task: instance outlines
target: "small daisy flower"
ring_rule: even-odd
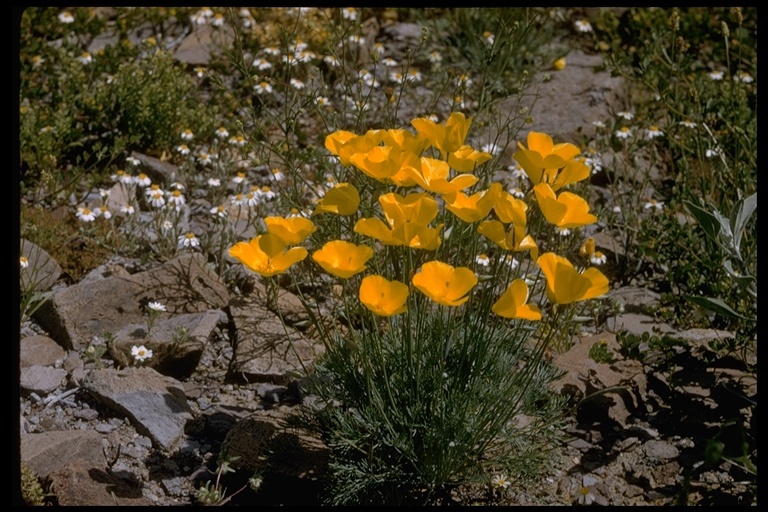
[[[111,219],[112,215],[112,213],[108,210],[107,206],[100,206],[94,210],[96,216],[102,216],[107,220]]]
[[[143,345],[139,346],[132,346],[131,351],[131,355],[134,357],[135,361],[140,363],[145,361],[147,359],[152,358],[153,354],[152,350],[148,349]]]
[[[227,216],[227,212],[224,206],[223,205],[219,205],[210,209],[210,213],[217,218],[222,219],[226,218]]]
[[[110,177],[113,182],[117,182],[125,184],[133,184],[133,177],[124,171],[119,169],[115,174],[111,175]]]
[[[708,158],[712,158],[717,156],[721,156],[723,153],[722,148],[718,147],[714,147],[716,148],[711,148],[706,150],[704,155]]]
[[[755,80],[754,79],[748,72],[744,71],[741,71],[735,74],[733,78],[735,82],[751,83]]]
[[[508,188],[509,193],[513,195],[515,198],[522,199],[526,196],[523,190],[519,187],[513,187],[509,189]]]
[[[409,78],[417,82],[421,81],[422,80],[422,76],[421,72],[416,69],[410,69],[408,73]]]
[[[428,60],[432,63],[440,63],[442,60],[442,56],[440,52],[436,50],[431,52],[428,56]]]
[[[607,258],[605,254],[604,254],[600,251],[595,251],[595,253],[591,255],[589,259],[592,264],[597,266],[605,264],[607,262]]]
[[[260,196],[256,187],[253,188],[257,190],[253,190],[245,195],[245,200],[240,202],[244,202],[247,207],[252,208],[257,206],[260,202]]]
[[[82,52],[80,56],[77,59],[83,64],[87,64],[92,63],[93,59],[92,55],[88,52]]]
[[[73,23],[75,20],[74,16],[68,11],[62,11],[58,16],[59,21],[63,23],[68,24]]]
[[[185,187],[182,183],[178,182],[172,182],[169,187],[175,189],[180,190],[184,190],[185,188]]]
[[[147,303],[147,309],[151,309],[153,311],[168,311],[168,308],[161,302],[156,301],[152,301]]]
[[[623,127],[615,132],[615,136],[622,139],[627,139],[631,137],[632,133],[631,129],[627,127]]]
[[[327,107],[331,106],[331,103],[329,98],[325,96],[319,96],[315,98],[315,104],[319,106]]]
[[[634,114],[631,112],[625,111],[621,111],[616,113],[617,116],[622,118],[626,120],[631,120],[634,118]]]
[[[365,43],[365,38],[357,34],[353,34],[348,37],[348,41],[353,44],[360,45],[358,46],[363,46]]]
[[[122,205],[120,209],[121,213],[125,215],[132,215],[136,212],[134,206],[130,205]]]
[[[270,69],[273,65],[265,59],[263,58],[257,58],[253,61],[252,65],[259,70],[263,70]]]
[[[150,203],[152,207],[158,208],[162,208],[166,202],[162,191],[157,191],[150,196]]]
[[[202,25],[206,23],[206,17],[199,11],[190,16],[190,20],[193,24]]]
[[[476,263],[483,266],[484,267],[488,267],[490,264],[490,259],[487,255],[483,253],[476,256]]]
[[[376,80],[374,75],[367,70],[363,69],[358,72],[358,78],[366,84],[367,86],[375,88],[379,87],[380,83]]]
[[[137,158],[133,156],[129,156],[127,157],[126,158],[126,163],[127,163],[135,167],[141,164],[140,160]]]
[[[425,117],[435,123],[439,123],[439,119],[437,115],[435,114],[428,114],[430,115],[426,115]]]
[[[708,73],[709,78],[716,81],[720,81],[723,80],[724,76],[724,72],[722,71],[712,71]]]
[[[589,487],[582,487],[579,489],[578,500],[579,505],[591,505],[595,499],[594,495]]]
[[[297,38],[291,45],[289,49],[290,52],[297,53],[306,50],[306,49],[308,45],[301,38]]]
[[[592,27],[590,23],[585,19],[575,20],[574,25],[577,31],[583,33],[588,33],[593,31]]]
[[[405,78],[403,74],[401,72],[397,71],[391,71],[389,75],[390,82],[394,82],[400,84],[404,82]]]
[[[168,204],[173,205],[178,211],[185,203],[185,198],[180,190],[175,190],[169,195],[167,200]]]
[[[299,90],[303,89],[305,86],[304,82],[300,80],[291,77],[290,81],[290,85]]]
[[[194,70],[198,78],[202,78],[205,76],[206,70],[204,67],[200,66],[199,66],[194,69]]]
[[[612,208],[612,212],[617,214],[621,214],[622,211],[620,206],[618,205],[617,205]]]
[[[281,55],[281,51],[279,47],[271,46],[270,47],[266,47],[263,51],[267,54],[275,56],[277,56]]]
[[[688,120],[684,120],[679,122],[680,125],[685,127],[688,128],[693,129],[697,127],[697,124],[694,122]]]
[[[209,165],[213,162],[214,156],[206,152],[200,152],[198,156],[198,162],[205,166]]]
[[[373,51],[377,53],[380,56],[384,54],[385,53],[385,49],[383,43],[377,42],[376,42],[373,47]]]
[[[503,473],[499,475],[495,475],[491,480],[491,482],[494,487],[498,487],[504,489],[508,488],[512,484]]]
[[[295,53],[295,56],[298,62],[309,62],[315,59],[316,58],[316,54],[311,51],[306,50]]]
[[[644,204],[644,209],[648,210],[653,208],[657,210],[662,210],[663,208],[664,203],[662,201],[658,201],[654,199],[650,199],[649,201]]]
[[[466,74],[461,74],[457,79],[457,85],[460,87],[469,87],[473,82],[470,77]]]
[[[95,220],[97,213],[93,211],[86,207],[78,207],[76,215],[81,221],[86,222],[91,222]]]
[[[196,247],[200,246],[200,241],[193,232],[189,232],[178,237],[178,244],[179,248]]]
[[[194,136],[194,134],[191,129],[184,129],[181,133],[181,139],[184,140],[189,141],[193,140]]]
[[[150,187],[145,190],[146,197],[150,197],[156,194],[164,195],[166,193],[160,188],[159,184],[152,184]]]
[[[248,198],[246,198],[243,194],[239,193],[234,196],[230,196],[230,202],[235,206],[244,207],[248,206]]]
[[[275,192],[271,191],[270,187],[268,186],[264,186],[259,190],[257,191],[258,195],[262,198],[266,200],[271,200],[275,198],[276,196]]]
[[[271,170],[271,174],[272,178],[276,181],[282,181],[285,177],[285,175],[277,168],[275,168]]]
[[[484,40],[490,45],[493,45],[495,40],[495,35],[490,32],[491,31],[484,31],[483,36]]]
[[[265,81],[261,81],[261,82],[255,85],[254,88],[255,92],[259,94],[271,93],[273,90],[272,86],[269,83]]]
[[[31,58],[31,63],[33,68],[37,68],[46,60],[41,57],[42,56],[36,55]]]
[[[232,179],[232,182],[236,184],[240,184],[246,181],[245,173],[241,172],[238,172],[236,176]]]
[[[383,59],[382,60],[381,62],[384,66],[389,67],[395,67],[399,65],[399,63],[394,59],[388,57]]]
[[[238,135],[236,136],[230,137],[228,141],[230,145],[233,145],[237,147],[242,147],[245,145],[246,141],[245,137],[242,135]]]
[[[605,128],[606,126],[604,122],[599,120],[595,120],[597,121],[593,121],[592,123],[596,128],[601,129]]]
[[[646,137],[649,139],[653,139],[657,137],[663,136],[663,132],[656,125],[652,125],[646,132]]]
[[[216,27],[220,27],[224,25],[224,18],[223,14],[219,13],[216,13],[213,18],[211,22],[212,25]]]
[[[516,269],[519,265],[519,263],[515,257],[510,254],[506,254],[502,256],[501,261],[506,264],[510,266],[512,269]]]
[[[481,149],[482,152],[490,153],[490,154],[494,155],[498,154],[501,150],[501,149],[497,144],[493,143],[489,143],[482,146]]]
[[[560,236],[568,236],[571,232],[572,231],[568,228],[560,228],[559,226],[555,226],[555,232]]]
[[[225,139],[225,138],[229,137],[229,133],[226,129],[225,127],[219,127],[215,132],[215,136],[221,139]]]
[[[347,20],[354,21],[357,19],[358,15],[357,10],[353,7],[349,7],[347,8],[343,8],[342,11],[342,17]]]
[[[161,228],[163,232],[166,232],[172,229],[173,228],[173,224],[170,220],[166,220],[161,224]]]
[[[329,66],[334,67],[340,65],[340,60],[336,57],[332,55],[327,55],[323,57],[323,61],[327,63]]]
[[[187,144],[182,144],[178,146],[177,145],[176,149],[182,156],[186,156],[190,154],[190,149]]]
[[[210,187],[214,187],[212,188],[218,187],[222,184],[219,178],[212,178],[214,177],[207,179],[207,185]]]
[[[518,179],[527,178],[527,175],[524,169],[518,164],[509,165],[507,169],[512,173],[512,179]]]
[[[151,185],[151,179],[144,173],[139,173],[134,179],[135,183],[140,187],[146,187],[150,185]]]
[[[21,269],[25,269],[28,268],[29,264],[28,258],[24,256],[20,256],[20,265]]]

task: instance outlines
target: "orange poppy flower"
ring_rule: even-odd
[[[541,320],[542,316],[538,306],[526,304],[529,296],[529,290],[527,285],[523,279],[517,279],[512,282],[508,288],[496,302],[492,305],[492,312],[505,318],[524,319],[535,321]]]
[[[484,218],[489,214],[495,203],[498,196],[502,192],[500,183],[493,183],[488,190],[478,192],[469,197],[462,192],[456,192],[445,195],[446,207],[451,212],[465,222],[470,223],[476,222]]]
[[[447,179],[450,172],[450,167],[448,163],[443,160],[425,157],[421,157],[417,166],[404,167],[403,171],[411,178],[413,182],[421,187],[425,190],[439,194],[447,194],[460,191],[473,185],[479,180],[476,176],[469,174],[464,174],[457,176],[449,181]]]
[[[470,289],[477,284],[478,280],[474,272],[465,266],[456,268],[448,264],[438,261],[430,261],[422,265],[421,270],[414,275],[412,279],[413,285],[433,301],[446,306],[459,306],[468,300]]]
[[[554,181],[554,174],[565,166],[567,162],[580,153],[579,148],[571,143],[564,143],[554,144],[552,137],[546,134],[532,131],[528,135],[527,141],[529,145],[527,149],[518,141],[519,150],[512,156],[524,169],[533,184],[538,184],[544,182],[550,183]]]
[[[317,215],[321,213],[332,213],[345,216],[354,214],[356,212],[360,202],[360,196],[356,188],[352,185],[348,183],[339,183],[326,192],[314,211],[312,215]]]
[[[567,304],[578,301],[590,299],[605,294],[609,288],[609,282],[605,275],[593,267],[587,269],[579,273],[567,259],[551,252],[544,254],[538,258],[537,262],[546,278],[547,284],[547,295],[550,301],[560,304]]]
[[[314,252],[312,256],[313,260],[319,264],[325,271],[337,277],[346,279],[366,269],[365,263],[373,256],[374,252],[372,248],[365,246],[358,246],[352,243],[341,240],[327,242],[321,249]]]
[[[306,218],[297,216],[288,218],[273,216],[264,219],[268,232],[278,236],[288,245],[297,245],[301,243],[311,234],[318,229],[313,222]]]
[[[266,277],[286,272],[289,267],[305,258],[308,254],[306,249],[302,247],[296,247],[286,250],[286,243],[277,235],[269,233],[257,236],[248,242],[239,242],[229,249],[229,255],[242,263],[250,269]]]
[[[462,145],[459,149],[449,154],[447,161],[450,167],[460,172],[471,172],[484,163],[492,158],[491,153],[477,151],[468,145]]]
[[[559,196],[555,196],[555,193],[549,185],[545,183],[541,183],[533,187],[540,208],[546,220],[562,229],[579,227],[591,224],[597,222],[597,217],[589,213],[590,206],[582,197],[567,191],[561,192]]]
[[[379,316],[389,316],[405,312],[407,308],[406,304],[409,294],[409,288],[406,284],[396,281],[390,281],[383,277],[378,275],[371,275],[363,278],[359,290],[359,299],[364,306]]]

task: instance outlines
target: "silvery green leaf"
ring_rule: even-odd
[[[747,274],[743,275],[734,270],[732,264],[730,260],[726,260],[723,264],[723,266],[729,275],[740,285],[747,285],[751,281],[756,279],[752,276]]]
[[[708,310],[726,317],[736,317],[748,320],[749,319],[739,314],[729,306],[720,298],[710,298],[699,296],[688,296],[687,299],[696,304]]]
[[[734,237],[733,245],[736,253],[740,255],[740,242],[747,224],[752,214],[757,208],[756,192],[750,196],[744,199],[739,200],[733,208],[730,217],[730,227]]]
[[[706,235],[710,237],[713,241],[717,241],[717,234],[719,231],[719,226],[718,219],[708,211],[698,205],[686,200],[684,202],[691,213],[705,232]]]

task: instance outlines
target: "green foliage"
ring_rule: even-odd
[[[590,349],[588,355],[593,361],[600,363],[610,363],[614,362],[613,354],[607,346],[606,342],[601,340],[602,341],[595,342]]]
[[[485,481],[490,468],[503,467],[522,480],[525,473],[538,473],[529,465],[550,446],[556,436],[553,424],[560,418],[562,400],[546,389],[557,373],[540,359],[533,361],[525,345],[527,337],[521,329],[514,333],[485,318],[467,318],[463,321],[436,310],[417,322],[409,316],[393,321],[384,333],[373,328],[356,331],[358,336],[336,336],[324,357],[318,372],[331,378],[319,381],[317,392],[327,400],[339,400],[338,406],[328,406],[319,411],[319,425],[332,454],[331,469],[335,476],[328,499],[333,504],[383,504],[427,502],[434,491],[465,481]],[[536,417],[533,424],[519,428],[513,420],[520,413]]]
[[[21,487],[22,499],[27,506],[42,506],[46,505],[46,496],[38,479],[32,470],[22,461],[21,463]]]

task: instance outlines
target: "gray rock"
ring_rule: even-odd
[[[322,351],[322,346],[313,342],[291,327],[283,325],[277,316],[264,308],[250,296],[231,300],[230,311],[237,333],[237,339],[234,356],[230,364],[229,374],[233,377],[259,382],[271,382],[277,384],[287,384],[292,378],[289,373],[304,372],[304,367],[310,367],[316,358]]]
[[[653,459],[675,459],[679,454],[678,449],[673,445],[667,442],[660,440],[651,439],[644,443],[643,448],[644,451],[647,456]]]
[[[161,373],[180,379],[189,377],[198,365],[205,346],[219,324],[227,322],[226,314],[221,310],[210,310],[206,312],[177,315],[157,322],[153,327],[150,341],[146,337],[146,322],[139,324],[130,324],[115,333],[115,338],[110,348],[110,354],[117,363],[124,367],[130,366],[135,362],[130,349],[137,345],[143,345],[153,350],[153,356],[143,363]],[[182,329],[186,330],[187,336],[181,339]]]
[[[630,286],[626,286],[609,291],[607,295],[624,306],[626,313],[640,313],[646,307],[658,304],[660,299],[660,295],[654,291],[644,288]]]
[[[226,26],[222,27],[214,27],[209,24],[203,25],[194,25],[191,33],[184,38],[174,54],[174,58],[183,63],[191,65],[200,65],[207,66],[210,62],[212,53],[218,49],[226,49],[231,43],[234,36],[231,27]]]
[[[20,255],[26,257],[28,261],[28,267],[20,269],[20,285],[22,291],[30,289],[37,291],[43,291],[50,290],[60,277],[62,272],[60,265],[43,249],[34,243],[21,238],[20,245]]]
[[[172,163],[163,161],[145,154],[140,153],[133,151],[132,156],[140,161],[143,171],[151,178],[153,182],[158,182],[162,185],[167,185],[177,180],[178,172],[178,167]]]
[[[132,367],[120,371],[110,370],[93,370],[86,379],[84,385],[96,399],[118,412],[127,416],[138,431],[152,439],[154,446],[169,451],[175,448],[183,438],[185,425],[192,417],[181,383],[170,377],[164,376],[150,368],[138,368]]]
[[[35,365],[46,366],[53,366],[57,360],[63,360],[67,355],[63,348],[51,338],[43,335],[24,336],[20,341],[20,366],[23,368]]]
[[[59,506],[149,506],[154,504],[142,495],[142,485],[134,480],[117,478],[118,471],[112,472],[100,467],[94,467],[84,461],[76,460],[49,475],[55,490]]]
[[[208,268],[202,255],[189,253],[178,257],[154,269],[127,276],[112,276],[101,280],[77,284],[56,291],[51,299],[40,310],[39,320],[45,329],[66,348],[83,349],[90,343],[94,336],[117,331],[128,324],[146,322],[143,304],[149,301],[159,301],[167,306],[168,312],[162,314],[165,318],[175,315],[205,311],[226,306],[229,301],[229,292],[215,273]]]
[[[34,472],[38,477],[46,478],[50,473],[63,467],[70,462],[76,460],[86,461],[93,467],[104,467],[106,462],[101,443],[101,436],[96,432],[88,430],[69,430],[65,431],[55,431],[22,435],[20,439],[21,458]]]
[[[272,310],[273,313],[280,314],[287,324],[292,325],[306,321],[310,318],[304,306],[299,297],[284,288],[280,287],[277,293],[277,299],[276,310]],[[262,279],[258,278],[254,280],[254,288],[252,294],[260,303],[267,304],[267,290]]]
[[[673,328],[665,323],[660,323],[652,317],[646,315],[634,313],[626,313],[609,318],[606,322],[606,329],[611,332],[616,332],[621,329],[626,329],[628,333],[638,335],[647,332],[654,335],[654,328],[658,328],[662,334],[676,332]]]
[[[20,385],[22,393],[29,393],[33,392],[42,395],[46,395],[59,387],[62,383],[67,374],[66,370],[37,365],[21,368]]]

